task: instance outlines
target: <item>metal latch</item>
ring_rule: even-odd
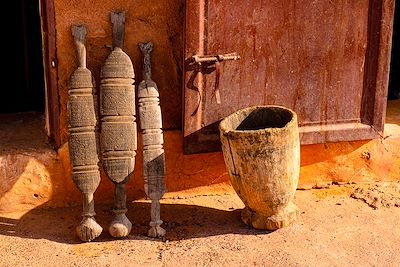
[[[235,52],[233,53],[224,54],[212,55],[196,55],[192,56],[192,60],[197,64],[201,66],[204,65],[207,67],[215,64],[216,78],[215,83],[214,90],[212,95],[215,96],[216,101],[217,105],[221,103],[221,100],[219,90],[219,82],[221,71],[221,67],[220,63],[221,61],[234,60],[239,60],[240,56]]]
[[[210,64],[222,61],[231,60],[239,60],[240,58],[240,56],[236,53],[228,53],[230,54],[211,55],[196,55],[192,56],[192,57],[194,61],[195,62],[201,65],[202,63],[206,63],[205,62]]]

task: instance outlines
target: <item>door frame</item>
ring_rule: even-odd
[[[59,119],[60,115],[60,106],[58,88],[58,78],[56,40],[55,12],[54,5],[54,0],[40,0],[40,13],[42,29],[41,28],[42,36],[43,58],[45,85],[45,107],[46,129],[48,135],[55,148],[57,148],[61,145],[60,132],[60,123]]]

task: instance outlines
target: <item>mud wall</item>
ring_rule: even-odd
[[[137,43],[150,41],[154,42],[153,62],[153,78],[159,87],[164,129],[180,129],[182,107],[181,86],[183,31],[183,0],[139,0],[133,1],[125,0],[107,1],[73,0],[71,1],[55,1],[56,40],[57,46],[58,76],[58,86],[60,98],[60,132],[62,144],[67,141],[67,115],[66,111],[67,95],[67,82],[72,72],[77,66],[77,61],[75,47],[71,33],[71,26],[75,24],[84,24],[87,28],[87,38],[86,42],[87,52],[87,66],[92,72],[98,86],[100,82],[100,68],[111,50],[112,40],[112,25],[110,21],[110,11],[126,11],[124,51],[131,57],[135,70],[135,85],[138,85],[142,78],[142,57]]]

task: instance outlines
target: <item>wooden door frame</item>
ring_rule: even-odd
[[[362,105],[361,114],[362,122],[371,125],[379,136],[383,136],[384,124],[385,122],[389,79],[392,42],[394,11],[395,0],[369,0],[368,36],[369,40],[366,55],[364,79],[364,93],[362,97]]]
[[[308,144],[326,142],[349,141],[343,140],[343,136],[350,136],[357,128],[357,134],[352,136],[358,140],[362,140],[383,137],[386,110],[392,40],[394,9],[394,0],[369,0],[368,29],[368,43],[364,71],[363,88],[360,117],[362,123],[352,123],[340,125],[330,125],[304,126],[300,127],[301,144]],[[202,120],[201,97],[205,88],[204,76],[201,72],[196,72],[197,78],[193,78],[195,71],[191,62],[191,54],[203,54],[207,44],[206,27],[205,22],[207,13],[208,0],[186,0],[185,28],[184,33],[184,59],[183,106],[183,141],[185,154],[216,151],[208,148],[210,140],[200,140],[199,136],[194,134],[204,127]],[[188,27],[199,30],[187,32]]]
[[[46,119],[46,126],[48,134],[53,145],[57,148],[61,145],[60,133],[59,129],[60,125],[59,119],[60,113],[60,106],[58,88],[58,78],[56,46],[56,36],[55,17],[54,0],[40,0],[42,32],[43,58],[45,82],[46,102],[46,109],[45,113]]]

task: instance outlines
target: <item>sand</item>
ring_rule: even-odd
[[[57,208],[38,208],[25,213],[0,214],[0,266],[205,266],[400,266],[400,208],[395,205],[379,205],[371,206],[366,200],[353,194],[372,187],[379,191],[387,189],[398,188],[399,184],[377,183],[379,184],[331,186],[327,188],[296,191],[294,202],[299,206],[301,213],[297,220],[289,226],[272,232],[250,228],[240,220],[240,211],[244,206],[233,190],[227,190],[212,194],[202,193],[180,195],[176,193],[168,195],[163,199],[161,208],[164,228],[168,231],[164,239],[156,239],[147,237],[150,208],[150,201],[143,199],[128,204],[128,218],[133,222],[133,230],[127,238],[117,239],[110,236],[107,227],[112,217],[110,204],[96,204],[97,220],[104,229],[100,237],[90,243],[83,243],[77,237],[74,231],[80,220],[81,207]]]

